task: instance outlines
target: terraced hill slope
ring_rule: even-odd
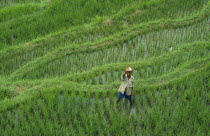
[[[107,135],[111,136],[138,135],[190,135],[204,136],[209,134],[210,114],[209,104],[210,94],[209,78],[210,74],[210,35],[209,31],[210,21],[210,0],[117,0],[111,1],[97,0],[3,0],[0,3],[0,135],[12,135]],[[128,64],[133,69],[134,83],[133,98],[135,102],[134,106],[130,107],[128,102],[125,98],[117,105],[116,100],[120,83],[120,77]]]

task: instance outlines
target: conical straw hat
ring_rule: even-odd
[[[126,71],[132,71],[132,68],[128,66],[126,67]]]

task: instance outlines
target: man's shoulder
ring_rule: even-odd
[[[131,77],[134,81],[134,76],[132,76]]]

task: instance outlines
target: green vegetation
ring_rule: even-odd
[[[205,0],[113,0],[26,0],[1,0],[0,5],[0,125],[0,134],[4,136],[11,135],[101,135],[119,136],[130,135],[189,135],[204,136],[209,134],[209,109],[210,43],[210,30],[210,1]],[[133,68],[134,84],[133,96],[135,103],[131,108],[129,103],[125,98],[116,106],[117,91],[120,84],[120,77],[127,65]]]

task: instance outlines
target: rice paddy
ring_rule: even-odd
[[[70,0],[1,0],[0,5],[0,134],[4,136],[15,135],[44,135],[91,136],[95,135],[120,136],[129,135],[136,136],[155,135],[204,136],[209,135],[209,108],[210,44],[210,15],[210,2],[206,0],[128,0],[123,1],[117,0],[113,1],[95,0]],[[131,107],[127,99],[122,99],[119,104],[116,103],[121,76],[128,65],[133,69],[132,74],[135,78],[132,99],[135,104]]]

